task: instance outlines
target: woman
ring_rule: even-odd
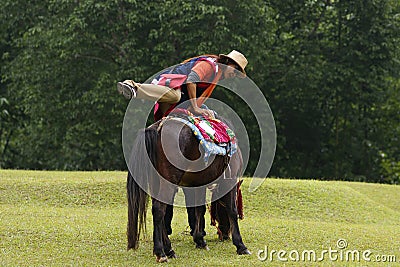
[[[233,49],[229,54],[211,55],[203,55],[188,59],[176,66],[167,69],[167,73],[186,75],[184,84],[177,88],[172,88],[159,84],[160,79],[160,75],[150,84],[141,84],[137,83],[132,80],[126,80],[117,84],[118,92],[128,99],[136,98],[157,101],[155,112],[155,121],[165,116],[177,105],[189,109],[195,114],[213,118],[215,114],[210,110],[201,108],[202,103],[209,97],[219,80],[233,78],[239,74],[236,70],[240,71],[240,77],[246,77],[245,68],[248,62],[245,56],[239,52]],[[173,213],[173,206],[168,204],[164,220],[168,235],[172,233],[171,224]],[[187,207],[189,225],[192,235],[195,227],[195,211],[193,207]],[[201,234],[206,235],[205,230],[204,214],[207,208],[203,204],[202,209],[203,215],[200,222]],[[184,189],[185,200],[190,197]]]
[[[150,84],[141,84],[137,83],[132,80],[126,80],[123,82],[118,82],[117,87],[118,91],[128,99],[134,98],[145,99],[158,102],[160,116],[158,118],[167,115],[171,108],[187,101],[190,105],[185,106],[195,114],[214,117],[212,111],[201,108],[202,103],[209,97],[219,80],[236,77],[235,69],[241,72],[243,77],[246,75],[245,68],[248,62],[245,56],[236,50],[234,50],[228,54],[212,55],[204,55],[192,58],[185,61],[177,67],[169,69],[169,73],[176,74],[182,74],[187,76],[185,83],[178,88],[173,89],[166,86],[157,84],[160,79],[156,79]]]

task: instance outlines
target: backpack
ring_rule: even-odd
[[[155,79],[155,80],[159,80],[160,78],[163,74],[177,74],[186,75],[186,76],[190,74],[191,70],[198,61],[203,61],[201,60],[207,61],[212,64],[213,67],[214,65],[214,71],[216,72],[218,71],[218,67],[214,59],[214,56],[202,55],[204,56],[201,56],[190,58],[175,66],[168,68],[163,72],[158,75]]]
[[[170,70],[171,72],[169,73],[188,75],[191,71],[191,70],[198,61],[202,61],[202,60],[210,62],[213,66],[216,66],[213,68],[217,68],[215,60],[212,57],[204,55],[205,56],[201,56],[188,59],[177,65]]]

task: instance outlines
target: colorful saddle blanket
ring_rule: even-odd
[[[234,133],[225,123],[218,119],[206,118],[202,116],[196,116],[191,113],[185,109],[177,109],[167,117],[170,119],[178,120],[191,128],[194,134],[199,141],[204,150],[204,159],[205,163],[207,163],[211,155],[228,155],[230,158],[237,150],[237,141]],[[178,114],[181,116],[174,116]]]

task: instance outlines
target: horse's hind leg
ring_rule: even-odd
[[[237,253],[240,255],[247,254],[251,254],[250,252],[244,244],[240,233],[238,221],[238,213],[236,203],[236,187],[234,187],[231,191],[224,196],[220,201],[223,202],[223,203],[226,208],[227,215],[228,215],[231,227],[232,235],[232,241],[234,245],[235,245],[237,249]]]
[[[169,235],[172,233],[171,223],[172,219],[173,209],[173,205],[168,205],[167,203],[166,208],[166,215],[164,216],[165,234],[163,234],[163,239],[164,251],[167,257],[170,258],[177,258],[174,250],[172,250],[171,242],[168,236]]]
[[[168,261],[168,258],[176,258],[175,252],[172,249],[171,242],[168,236],[166,227],[165,222],[165,217],[168,204],[162,202],[152,197],[152,204],[153,226],[154,226],[153,235],[154,248],[153,251],[156,256],[157,262],[164,262]],[[176,188],[165,181],[167,180],[161,178],[160,182],[159,191],[153,193],[157,193],[159,198],[168,200],[169,198],[169,203],[173,203],[173,199],[176,193]]]
[[[193,202],[191,204],[197,205],[193,208],[189,208],[188,210],[194,210],[194,214],[192,212],[188,212],[188,215],[194,215],[194,225],[194,229],[190,229],[193,231],[193,239],[196,244],[196,247],[199,248],[208,249],[207,245],[204,239],[205,231],[204,232],[205,226],[205,220],[204,218],[206,210],[205,201],[206,196],[206,192],[205,188],[200,189],[200,188],[191,193],[194,195],[185,194],[185,198],[192,198]],[[187,204],[189,203],[191,202],[187,202]]]
[[[164,251],[164,243],[167,243],[167,247],[171,247],[171,245],[165,229],[164,220],[165,212],[166,208],[166,204],[159,201],[153,198],[152,200],[152,204],[153,226],[154,226],[153,233],[153,241],[154,245],[153,252],[156,256],[156,262],[164,262],[168,261],[167,256]]]
[[[206,210],[206,209],[205,205],[203,205],[195,207],[195,211],[196,225],[193,234],[193,239],[196,244],[196,248],[200,248],[208,250],[209,249],[204,238],[204,234],[205,222],[204,218]]]
[[[169,238],[166,230],[164,231],[163,232],[163,249],[165,253],[165,255],[169,258],[177,258],[175,252],[172,248],[171,242]]]

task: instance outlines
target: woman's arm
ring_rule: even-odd
[[[196,91],[196,84],[190,82],[186,84],[189,98],[193,112],[193,113],[198,114],[209,117],[214,118],[214,115],[212,111],[211,110],[203,109],[197,106]]]

